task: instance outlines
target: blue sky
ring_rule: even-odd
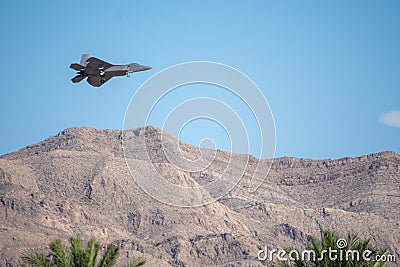
[[[0,53],[1,57],[0,122],[0,154],[11,152],[55,134],[68,127],[87,126],[104,129],[121,129],[126,108],[132,96],[143,82],[159,71],[176,64],[197,60],[218,62],[232,66],[250,77],[261,89],[271,108],[276,124],[276,156],[289,156],[313,158],[334,158],[359,155],[387,150],[400,151],[399,109],[400,105],[400,1],[91,1],[13,1],[5,0],[0,11],[1,33]],[[154,67],[151,71],[139,73],[127,78],[115,78],[100,88],[92,88],[86,82],[71,84],[74,72],[68,68],[70,63],[78,62],[82,53],[88,53],[113,63],[137,62]],[[214,125],[207,126],[206,122],[196,122],[185,130],[182,139],[194,144],[201,138],[200,129],[207,129],[211,136],[215,133],[218,147],[226,149],[225,134]]]

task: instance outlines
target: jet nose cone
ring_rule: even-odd
[[[135,72],[149,70],[152,68],[148,66],[145,66],[137,64],[132,64],[129,66],[129,70],[132,72]]]
[[[152,67],[142,65],[135,63],[131,64],[128,67],[129,72],[137,72],[144,71],[152,69]]]

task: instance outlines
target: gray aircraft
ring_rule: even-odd
[[[102,85],[110,79],[115,76],[125,76],[129,77],[131,73],[136,72],[143,71],[151,69],[151,67],[145,66],[135,63],[124,65],[114,65],[94,57],[92,57],[88,54],[83,54],[80,63],[73,63],[69,67],[77,71],[77,75],[71,79],[73,83],[79,82],[86,78],[88,83],[93,86],[98,87]]]

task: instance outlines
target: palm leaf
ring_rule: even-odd
[[[70,239],[71,249],[72,262],[74,267],[84,266],[86,262],[86,258],[87,258],[84,250],[81,245],[81,241],[79,237],[74,237]]]
[[[136,267],[141,266],[145,264],[145,260],[142,258],[137,258],[132,261],[126,264],[125,267]]]
[[[25,253],[22,255],[22,259],[31,265],[35,266],[36,267],[49,267],[51,266],[51,262],[44,254],[35,252],[30,252],[32,253]]]
[[[100,244],[96,242],[94,238],[93,238],[88,242],[86,250],[87,260],[87,267],[94,267],[96,262],[96,260],[100,246]]]
[[[118,246],[114,244],[110,244],[107,248],[100,262],[99,267],[110,267],[115,265],[117,257],[118,257],[119,253],[119,248]]]
[[[70,257],[70,253],[68,253],[67,249],[64,247],[61,241],[62,240],[57,239],[50,244],[50,248],[53,255],[55,259],[57,267],[71,267]]]

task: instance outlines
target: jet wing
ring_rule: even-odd
[[[104,77],[100,76],[90,76],[87,78],[87,82],[91,85],[95,87],[99,87],[112,78],[112,76],[108,76]]]
[[[87,61],[86,68],[101,69],[106,69],[112,66],[114,66],[113,65],[109,63],[94,57],[90,57]]]

